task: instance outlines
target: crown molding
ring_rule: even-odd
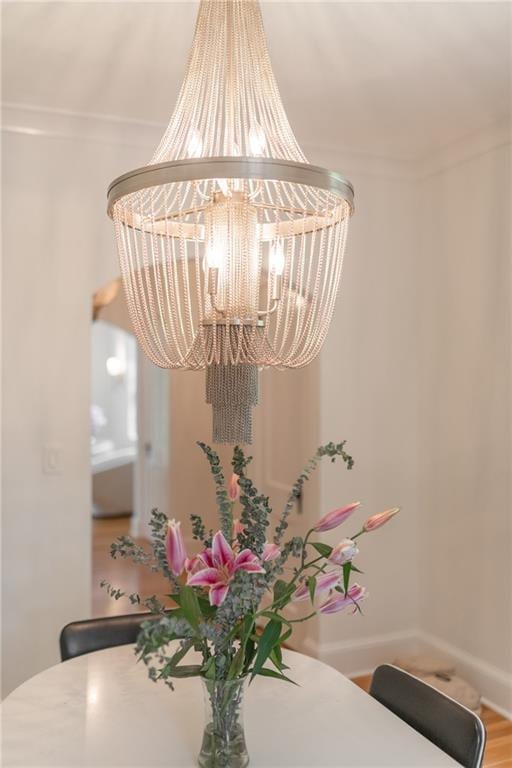
[[[30,104],[3,102],[2,107],[2,130],[6,132],[32,136],[75,139],[147,149],[149,154],[153,152],[166,128],[166,124],[148,122],[111,115],[48,108]],[[342,150],[338,147],[313,145],[305,142],[303,148],[312,163],[318,162],[326,167],[364,175],[398,178],[412,178],[410,163],[392,158],[387,158],[351,150]]]
[[[492,151],[506,145],[510,145],[512,138],[512,127],[510,119],[504,119],[490,125],[486,130],[470,134],[463,138],[440,148],[435,152],[416,160],[416,177],[421,180],[443,172],[464,163],[469,160]]]
[[[6,132],[33,136],[85,140],[100,143],[147,148],[150,155],[165,131],[165,125],[128,119],[112,115],[76,112],[67,110],[45,108],[35,105],[4,102],[2,106],[2,130]]]
[[[511,124],[509,120],[503,120],[484,130],[451,143],[424,157],[412,159],[385,157],[338,146],[318,145],[304,141],[302,146],[310,162],[342,172],[348,176],[366,176],[411,181],[421,180],[463,163],[470,159],[511,143]],[[141,148],[146,150],[151,155],[166,128],[166,124],[143,121],[112,115],[82,112],[42,107],[38,105],[4,102],[2,106],[2,131],[30,136],[50,137],[74,140],[78,139],[112,145]]]
[[[338,146],[321,145],[309,143],[307,140],[299,142],[310,163],[330,168],[349,177],[354,174],[375,177],[383,177],[404,180],[413,180],[415,176],[414,164],[409,161],[400,158],[383,156],[351,149],[342,145]]]

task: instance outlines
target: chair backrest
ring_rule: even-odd
[[[439,691],[410,674],[392,665],[378,666],[374,673],[369,693],[383,705],[466,768],[477,768],[481,767],[486,738],[486,732],[482,722],[474,713]]]
[[[63,628],[60,635],[60,649],[62,661],[91,652],[115,646],[135,643],[143,621],[157,621],[161,617],[145,612],[79,621],[71,622]]]

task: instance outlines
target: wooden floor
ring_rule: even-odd
[[[129,517],[115,519],[94,519],[93,524],[93,603],[92,608],[94,616],[114,615],[132,612],[141,609],[131,605],[127,599],[116,601],[109,597],[104,590],[99,587],[100,581],[104,579],[128,593],[137,592],[145,596],[165,594],[168,588],[168,582],[158,574],[154,574],[148,569],[120,559],[112,560],[109,555],[110,545],[117,537],[129,532]],[[482,718],[488,732],[488,740],[484,758],[484,768],[512,768],[512,721],[506,719],[489,708],[483,707]],[[353,679],[355,683],[365,690],[369,688],[370,676]]]
[[[487,743],[485,752],[483,765],[487,768],[512,768],[512,721],[508,720],[489,708],[484,706],[482,709],[481,718],[487,730]],[[371,675],[362,677],[353,678],[353,682],[366,691],[368,691],[371,679]]]

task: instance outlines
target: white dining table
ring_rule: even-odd
[[[165,684],[149,681],[145,666],[136,663],[132,646],[123,646],[84,655],[49,668],[21,685],[4,700],[2,707],[2,763],[3,768],[22,767],[84,768],[135,767],[195,768],[204,725],[201,683],[197,678],[176,680],[174,693]],[[293,651],[285,651],[284,659],[297,686],[270,678],[257,677],[246,693],[245,728],[251,768],[442,768],[458,764],[360,689],[342,674],[320,661]]]

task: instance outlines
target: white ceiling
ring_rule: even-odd
[[[404,159],[423,156],[450,143],[485,130],[497,122],[509,118],[511,98],[511,5],[507,2],[290,2],[263,2],[263,13],[274,67],[288,113],[298,138],[307,147],[343,148],[348,150]],[[192,34],[197,2],[182,3],[95,2],[11,3],[3,4],[3,101],[51,108],[112,115],[163,124],[168,119],[178,91]]]

